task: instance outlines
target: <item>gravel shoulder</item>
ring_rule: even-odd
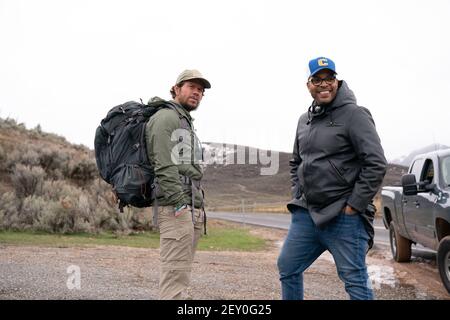
[[[0,245],[0,299],[140,299],[149,300],[156,299],[158,287],[159,250],[113,246],[75,247],[58,248],[54,247]],[[190,294],[193,299],[233,300],[238,299],[277,300],[280,296],[280,290],[276,262],[280,247],[287,231],[260,227],[250,227],[252,233],[262,236],[268,240],[269,246],[264,252],[198,251],[193,266]],[[440,282],[438,272],[432,262],[416,260],[413,264],[397,264],[393,262],[387,248],[376,248],[369,253],[367,260],[377,299],[450,299]],[[337,275],[332,258],[329,254],[325,253],[305,272],[305,299],[347,299],[347,295]],[[68,289],[68,284],[73,286],[76,267],[80,272],[80,288]]]

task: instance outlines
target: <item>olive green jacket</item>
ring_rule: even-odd
[[[182,176],[188,177],[194,180],[200,181],[204,175],[200,163],[202,159],[202,147],[195,133],[190,114],[181,106],[173,101],[170,101],[176,110],[168,108],[161,109],[156,114],[152,116],[147,124],[145,133],[147,149],[147,154],[150,162],[154,168],[156,179],[156,197],[160,206],[167,206],[171,205],[178,207],[184,204],[192,205],[192,187],[182,181]],[[203,201],[203,196],[202,191],[198,189],[194,189],[195,199],[194,204],[196,208],[201,208]]]

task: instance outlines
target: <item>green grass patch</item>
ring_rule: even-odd
[[[117,235],[112,233],[92,234],[51,234],[38,232],[24,231],[0,231],[0,244],[50,246],[61,247],[84,246],[107,245],[123,246],[147,248],[159,248],[159,234],[156,232],[148,232],[126,235]],[[198,250],[207,250],[214,251],[218,250],[247,251],[252,251],[263,250],[266,246],[266,241],[259,237],[250,234],[250,229],[222,224],[213,224],[208,227],[208,235],[203,235],[198,244]]]
[[[90,234],[83,233],[79,234],[54,234],[26,231],[0,231],[0,244],[28,245],[49,246],[63,247],[76,246],[114,245],[121,246],[140,247],[155,248],[159,247],[159,237],[158,233],[150,232],[127,235],[117,235],[112,233]]]
[[[263,250],[266,246],[266,242],[263,238],[250,234],[250,229],[241,227],[219,227],[215,226],[207,229],[208,234],[200,239],[198,246],[198,250],[208,250],[221,251],[225,250],[244,251],[252,251]]]

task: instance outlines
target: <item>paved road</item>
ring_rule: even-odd
[[[289,229],[290,219],[291,219],[290,214],[270,213],[248,213],[226,212],[208,212],[208,217],[221,219],[238,222],[245,224],[257,225],[282,229]],[[374,238],[375,245],[386,246],[390,246],[389,237],[389,231],[385,228],[381,218],[376,218],[374,222],[375,234],[375,240]],[[435,252],[418,245],[413,248],[423,251],[433,253]]]

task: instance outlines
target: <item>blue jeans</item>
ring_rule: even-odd
[[[369,235],[365,229],[362,219],[359,214],[347,215],[342,212],[326,226],[320,229],[314,223],[307,209],[300,208],[293,213],[290,228],[278,259],[278,266],[280,277],[283,300],[298,300],[303,299],[303,272],[327,249],[332,255],[336,265],[338,276],[345,284],[345,289],[351,299],[370,300],[374,298],[370,280],[368,276],[365,260],[368,244]]]

